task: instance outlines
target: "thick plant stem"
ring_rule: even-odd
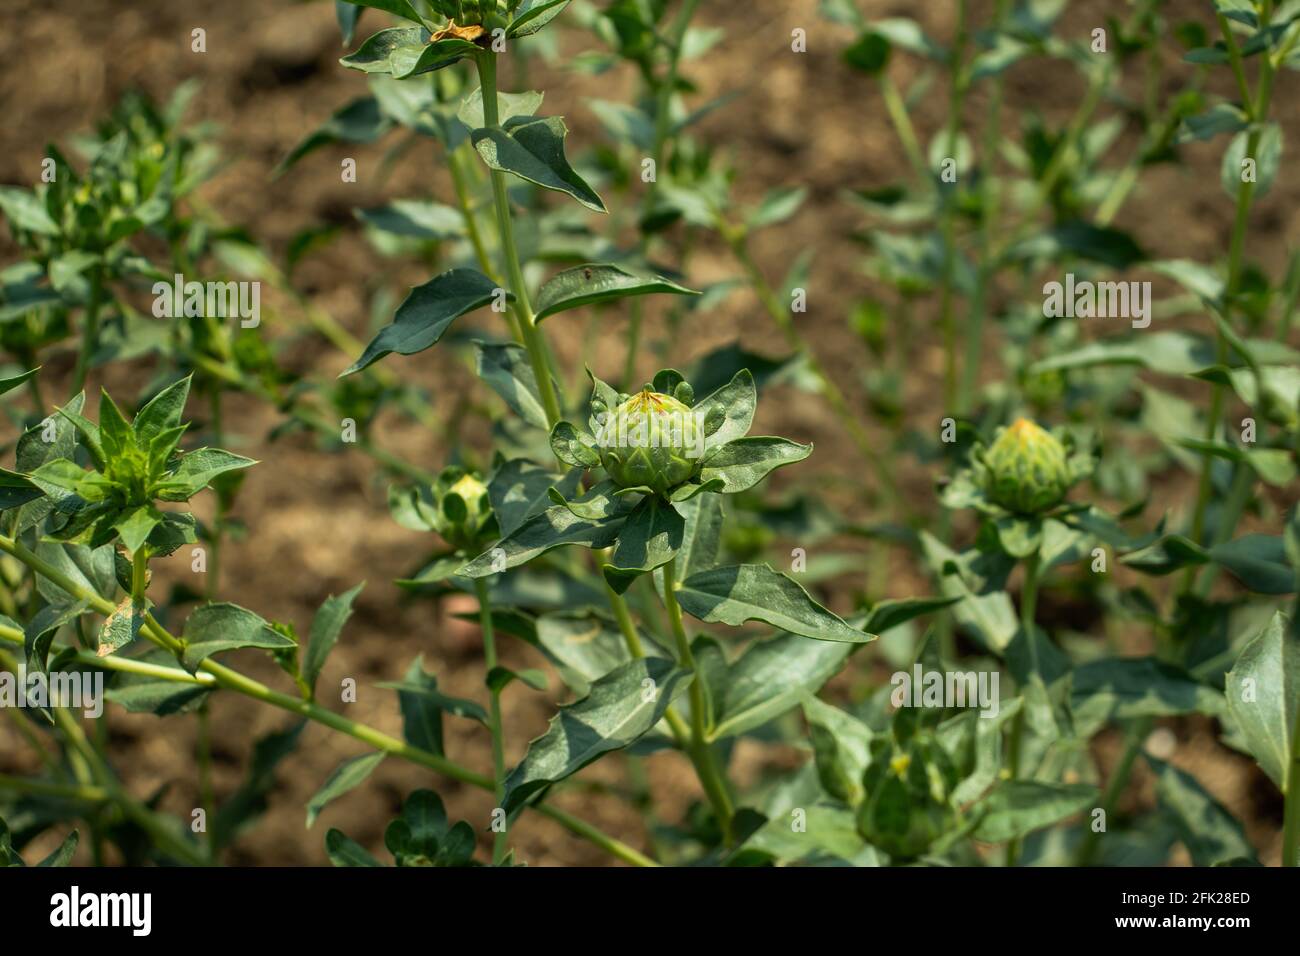
[[[966,329],[966,350],[956,412],[966,417],[972,413],[983,354],[983,327],[988,304],[988,291],[998,264],[991,258],[992,242],[998,223],[1000,194],[997,180],[993,173],[1001,140],[1001,117],[1003,93],[1003,75],[999,74],[991,79],[988,110],[981,149],[983,167],[980,182],[982,213],[979,230],[981,257],[976,276],[976,283],[969,307]],[[998,0],[994,14],[994,28],[1000,27],[1005,17],[1007,0]]]
[[[676,645],[679,663],[684,668],[696,672],[690,686],[691,719],[690,724],[690,752],[706,794],[717,818],[726,844],[730,846],[733,841],[732,823],[734,812],[727,786],[708,743],[705,724],[707,703],[701,677],[696,670],[694,659],[685,630],[681,610],[675,595],[676,586],[675,563],[674,559],[663,566],[664,601]]]
[[[625,599],[611,588],[607,581],[605,585],[608,599],[630,655],[638,660],[646,657],[645,649]],[[690,730],[676,709],[671,704],[665,709],[664,717],[677,743],[682,750],[690,754],[691,738]]]
[[[226,519],[224,500],[224,496],[218,491],[215,514],[213,518],[209,548],[210,553],[205,578],[205,594],[209,601],[215,600],[219,588],[220,572],[220,563]],[[225,447],[224,437],[222,401],[222,389],[219,383],[212,383],[209,393],[212,440],[216,447]]]
[[[101,803],[109,800],[110,796],[104,788],[94,785],[62,784],[13,776],[0,773],[0,788],[16,793],[93,803]]]
[[[536,379],[540,398],[550,426],[554,426],[562,417],[549,368],[549,361],[535,321],[515,241],[504,172],[494,169],[490,173],[500,243],[514,300],[512,309]],[[482,49],[475,56],[481,88],[485,124],[489,127],[499,126],[496,74],[496,54]]]
[[[930,173],[923,151],[907,110],[906,104],[899,90],[886,73],[882,73],[879,80],[880,88],[886,111],[907,156],[915,172],[921,181],[928,181]]]
[[[1218,14],[1218,21],[1243,98],[1243,108],[1247,110],[1252,126],[1247,138],[1245,156],[1256,157],[1263,125],[1267,118],[1272,90],[1273,69],[1271,55],[1264,55],[1261,62],[1257,95],[1252,99],[1245,77],[1241,54],[1236,37],[1223,14]],[[1255,183],[1251,181],[1239,183],[1233,229],[1230,238],[1228,270],[1223,296],[1225,318],[1230,318],[1233,300],[1241,278],[1245,240]],[[1212,472],[1213,458],[1207,454],[1203,460],[1198,483],[1198,491],[1192,519],[1191,539],[1200,545],[1205,529],[1206,514],[1213,491]],[[1212,385],[1210,409],[1207,417],[1204,438],[1212,442],[1217,434],[1224,407],[1224,386],[1217,382]],[[1216,333],[1216,362],[1223,365],[1228,359],[1229,345],[1219,329]],[[1187,593],[1194,589],[1198,571],[1193,565],[1184,572],[1181,591]],[[1261,24],[1266,29],[1270,18],[1272,3],[1266,3]]]
[[[954,272],[956,263],[956,230],[954,201],[951,196],[942,202],[942,216],[941,231],[944,253],[943,271],[940,298],[940,325],[945,347],[944,388],[945,407],[951,410],[958,409],[957,341],[953,305]],[[967,40],[967,5],[965,0],[958,0],[956,35],[950,73],[949,108],[945,145],[947,156],[955,161],[962,109],[966,90],[963,74],[963,65]],[[957,190],[954,182],[952,192]]]
[[[1020,607],[1020,627],[1029,647],[1032,672],[1031,677],[1038,675],[1039,671],[1036,638],[1034,631],[1041,557],[1036,552],[1024,560],[1024,582],[1022,587]],[[1023,706],[1013,719],[1009,743],[1008,769],[1012,780],[1020,776],[1020,753],[1025,721]],[[1006,848],[1006,866],[1014,866],[1018,862],[1022,841],[1017,837],[1009,841]]]
[[[498,807],[502,804],[504,786],[504,749],[500,695],[499,687],[490,686],[489,728],[492,740],[494,791]],[[474,580],[479,604],[480,620],[483,640],[485,670],[489,676],[497,666],[497,657],[494,626],[492,618],[490,597],[486,579],[480,578]],[[505,854],[508,835],[506,828],[499,830],[494,829],[493,852],[492,856],[494,865],[500,863]]]
[[[684,0],[664,42],[668,52],[666,68],[654,87],[654,131],[651,155],[653,162],[654,174],[643,197],[641,208],[644,217],[653,210],[659,180],[666,157],[665,153],[671,130],[671,112],[672,96],[677,87],[682,50],[685,36],[698,6],[698,0]],[[643,316],[641,303],[636,298],[631,302],[622,386],[627,391],[633,390],[637,354],[640,346]],[[639,253],[645,256],[651,236],[643,232],[639,246]]]
[[[195,758],[198,775],[198,792],[201,807],[210,815],[216,813],[216,802],[212,782],[212,765],[211,726],[209,708],[209,702],[205,699],[196,710],[196,737]],[[213,853],[213,833],[209,831],[209,854]]]
[[[1291,748],[1285,781],[1284,824],[1282,842],[1282,865],[1288,867],[1300,866],[1300,715],[1298,715],[1291,736]]]
[[[1100,807],[1103,811],[1102,820],[1108,825],[1123,790],[1127,782],[1142,744],[1149,734],[1154,724],[1154,719],[1149,717],[1137,720],[1131,725],[1126,735],[1124,748],[1103,794]],[[1100,842],[1100,833],[1090,828],[1081,841],[1076,852],[1075,866],[1088,866],[1093,863]]]
[[[143,608],[148,579],[148,563],[147,546],[142,544],[134,553],[132,559],[132,584],[131,595],[132,603],[138,608]]]
[[[499,281],[496,275],[496,269],[484,243],[477,216],[471,201],[471,196],[462,157],[471,147],[466,145],[447,152],[447,164],[458,206],[466,225],[467,236],[479,265],[493,281]]]
[[[46,407],[41,387],[39,375],[33,375],[25,384],[33,405],[33,411],[37,418],[44,418]],[[29,350],[18,355],[19,362],[24,369],[32,369],[37,367],[35,353]]]
[[[82,339],[74,374],[73,394],[80,392],[84,387],[90,363],[98,344],[99,313],[102,302],[103,286],[102,266],[95,266],[91,272],[89,300],[86,308],[82,333]]]
[[[275,691],[235,670],[208,659],[199,666],[200,675],[209,675],[217,685],[316,722],[361,741],[381,751],[425,767],[451,779],[488,791],[495,790],[492,778],[463,767],[444,757],[411,745],[369,726],[349,719],[324,708],[314,702]],[[79,599],[86,599],[93,610],[106,616],[117,610],[113,603],[77,583],[11,538],[0,534],[0,549],[21,561],[35,572]],[[589,824],[557,808],[543,804],[531,808],[624,861],[636,866],[658,866],[655,862],[633,848],[603,833]],[[185,645],[160,625],[152,615],[147,615],[141,633],[152,642],[178,655],[184,652]]]

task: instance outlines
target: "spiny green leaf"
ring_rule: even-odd
[[[519,566],[555,548],[568,545],[577,545],[592,549],[602,549],[613,544],[624,519],[622,515],[599,521],[589,521],[578,518],[566,507],[554,506],[526,521],[492,548],[465,565],[460,573],[471,578],[485,577],[503,569]]]
[[[1170,811],[1176,823],[1182,841],[1189,851],[1194,866],[1214,866],[1238,859],[1254,860],[1256,852],[1247,839],[1241,824],[1187,772],[1148,755],[1146,759],[1156,774],[1156,795],[1160,805]]]
[[[554,487],[563,495],[569,496],[576,492],[582,472],[571,470],[562,476],[523,459],[513,459],[502,464],[494,473],[488,483],[489,498],[503,536],[509,536],[527,519],[543,511],[548,505],[548,491]]]
[[[812,599],[805,589],[791,578],[765,565],[739,565],[713,569],[695,574],[681,582],[676,596],[684,610],[703,621],[738,626],[750,620],[759,620],[795,634],[820,640],[859,643],[875,640],[875,636],[856,629]]]
[[[55,850],[35,865],[40,868],[66,867],[70,865],[79,843],[79,832],[74,829]]]
[[[752,425],[757,403],[757,393],[752,373],[746,368],[741,368],[733,377],[730,382],[696,403],[694,411],[706,425],[706,449],[710,451],[744,436]],[[716,420],[718,427],[712,432],[707,431]]]
[[[489,168],[510,173],[544,188],[566,193],[588,208],[603,213],[607,211],[601,199],[583,179],[572,169],[564,155],[564,141],[568,131],[561,117],[533,118],[518,117],[501,125],[474,130],[471,137],[475,147]]]
[[[498,92],[498,122],[503,123],[514,118],[534,116],[543,103],[544,94],[538,90],[521,93]],[[481,88],[477,88],[463,101],[457,113],[459,120],[472,131],[486,126]]]
[[[669,504],[656,497],[648,496],[628,515],[619,533],[617,543],[609,561],[602,568],[606,580],[616,593],[623,594],[638,577],[662,566],[674,558],[683,541],[684,521],[681,515]]]
[[[457,268],[444,273],[424,284],[414,288],[395,314],[393,323],[383,329],[369,344],[360,358],[341,374],[345,376],[361,370],[392,352],[404,355],[416,354],[437,343],[455,318],[491,303],[498,287],[486,276],[473,269]]]
[[[545,283],[538,294],[536,318],[539,322],[547,317],[561,312],[622,298],[652,294],[700,295],[696,292],[658,275],[639,275],[613,264],[589,264],[572,268],[557,274]]]
[[[133,423],[133,427],[142,447],[147,447],[152,440],[160,434],[180,427],[192,381],[192,376],[186,376],[161,391],[143,407],[138,412]]]
[[[1217,717],[1222,711],[1222,698],[1215,690],[1197,681],[1183,669],[1151,657],[1136,658],[1109,658],[1086,662],[1074,668],[1071,685],[1071,706],[1076,730],[1080,735],[1089,736],[1110,720],[1176,715],[1197,712]]]
[[[50,216],[41,200],[32,191],[12,186],[0,186],[0,211],[14,228],[49,236],[57,236],[60,231],[58,226]]]
[[[712,711],[708,735],[710,740],[719,740],[739,735],[759,727],[799,705],[806,695],[816,692],[843,667],[854,646],[848,643],[824,641],[809,641],[792,633],[753,644],[734,664],[727,666],[723,678],[711,682]]]
[[[1285,788],[1288,782],[1287,767],[1297,745],[1294,736],[1300,711],[1300,642],[1294,632],[1294,626],[1281,612],[1277,612],[1262,631],[1246,645],[1225,680],[1227,707],[1251,754],[1279,788]]]
[[[310,829],[325,806],[363,783],[387,755],[383,752],[376,752],[362,755],[346,760],[337,767],[308,803],[306,814],[306,826]]]
[[[327,856],[335,867],[381,867],[380,863],[362,847],[337,829],[330,829],[327,833],[325,843]]]
[[[1089,785],[1056,783],[1026,780],[1008,780],[998,786],[975,809],[982,814],[974,832],[975,839],[995,843],[1004,842],[1054,824],[1096,805],[1099,794],[1097,788]]]
[[[570,776],[606,753],[627,747],[657,724],[673,699],[690,681],[692,674],[677,669],[672,662],[657,658],[634,659],[594,682],[588,696],[573,704],[561,708],[545,735],[532,742],[524,759],[506,778],[502,805],[507,813],[514,813],[534,793]]]
[[[515,11],[514,18],[506,32],[508,38],[515,38],[535,34],[562,12],[571,0],[524,0]]]
[[[513,343],[490,343],[474,341],[478,375],[527,423],[541,429],[547,428],[548,419],[540,395],[535,374],[525,348]]]
[[[364,586],[364,582],[338,596],[331,595],[324,601],[313,619],[302,665],[302,676],[309,687],[314,688],[327,657],[337,642],[343,628],[352,613],[353,602]]]
[[[475,55],[478,48],[471,42],[457,38],[446,38],[430,42],[430,32],[420,27],[399,27],[384,30],[368,38],[357,51],[339,60],[344,66],[366,73],[390,74],[397,79],[403,79],[448,67],[463,57]]]
[[[368,7],[387,12],[421,25],[425,22],[408,0],[345,0],[345,2],[361,7]]]
[[[202,606],[191,613],[184,626],[185,649],[182,658],[182,665],[192,673],[196,672],[201,663],[213,654],[237,648],[254,647],[272,650],[283,650],[296,647],[295,642],[271,628],[268,622],[252,611],[230,603],[216,603]]]
[[[752,488],[774,470],[806,459],[814,449],[811,444],[803,445],[783,438],[754,436],[736,439],[720,447],[705,459],[699,475],[702,484],[721,479],[720,494],[734,494]]]
[[[0,396],[23,385],[33,378],[39,370],[39,367],[17,375],[6,378],[0,378]]]
[[[254,460],[218,448],[201,448],[183,455],[177,470],[154,488],[153,493],[161,499],[171,501],[185,501],[208,486],[220,475],[257,464]]]

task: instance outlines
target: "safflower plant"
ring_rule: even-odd
[[[452,198],[399,197],[356,211],[361,233],[381,258],[429,276],[399,300],[374,295],[372,328],[359,340],[294,284],[295,266],[339,230],[306,224],[283,263],[191,195],[217,163],[200,133],[179,127],[183,98],[161,110],[134,98],[89,140],[87,168],[45,189],[0,188],[0,209],[24,258],[0,272],[0,345],[18,366],[0,391],[28,390],[12,468],[0,477],[0,663],[5,671],[106,673],[114,706],[196,724],[200,828],[137,794],[99,719],[44,699],[15,717],[41,769],[0,775],[0,863],[16,863],[47,828],[61,840],[45,863],[73,861],[84,824],[96,862],[221,863],[258,821],[285,760],[319,727],[356,743],[306,804],[309,830],[344,801],[374,797],[366,782],[385,760],[429,772],[377,838],[346,823],[309,836],[314,861],[344,866],[508,866],[532,863],[524,820],[542,816],[609,859],[636,866],[1158,864],[1183,851],[1197,865],[1258,862],[1267,852],[1193,774],[1167,758],[1152,730],[1202,721],[1284,795],[1279,859],[1295,865],[1300,837],[1296,593],[1300,524],[1269,496],[1295,487],[1300,407],[1288,334],[1300,265],[1274,286],[1245,262],[1246,224],[1283,147],[1268,113],[1275,71],[1294,66],[1300,19],[1269,2],[1214,5],[1221,40],[1180,28],[1191,76],[1171,94],[1122,99],[1119,74],[1129,58],[1160,72],[1163,12],[1147,3],[1113,26],[1126,57],[1097,60],[1060,31],[1057,5],[1000,4],[978,29],[960,1],[950,43],[902,16],[872,21],[851,2],[822,3],[821,12],[856,32],[839,66],[878,99],[906,159],[901,182],[854,191],[871,285],[844,320],[865,351],[861,375],[836,374],[790,304],[814,284],[810,252],[774,281],[760,267],[757,238],[792,221],[813,191],[796,181],[740,203],[746,172],[696,124],[727,98],[695,105],[690,69],[721,37],[696,23],[697,2],[572,4],[565,0],[348,0],[335,5],[347,52],[339,60],[365,89],[286,155],[277,177],[318,161],[331,142],[363,147],[390,136],[436,157]],[[353,718],[326,676],[364,585],[325,598],[305,629],[224,599],[216,554],[241,533],[239,486],[265,467],[234,452],[222,401],[231,392],[262,402],[276,419],[269,439],[307,430],[328,452],[366,454],[386,480],[388,513],[424,557],[397,581],[365,584],[367,599],[420,601],[468,626],[482,684],[458,697],[426,651],[377,688],[395,693],[401,736]],[[1114,221],[1144,171],[1226,131],[1225,169],[1257,156],[1264,183],[1224,178],[1236,212],[1226,267],[1149,257]],[[1147,266],[1183,290],[1156,310],[1204,321],[1204,329],[1083,338],[1080,327],[998,292],[1068,268],[1091,275]],[[188,314],[160,338],[136,306],[141,287],[177,271],[259,277],[283,296],[266,327],[293,326],[285,339]],[[556,62],[576,74],[626,70],[636,81],[633,102],[591,101],[603,139],[573,152],[565,119],[543,112],[543,91],[500,88],[507,57],[522,86],[561,28],[583,38],[583,54]],[[1035,115],[1004,128],[1005,74],[1033,56],[1078,72],[1086,91],[1075,118],[1058,127]],[[252,746],[247,780],[218,794],[210,782],[212,715],[226,698],[257,701],[286,719]],[[751,433],[761,401],[774,417],[807,400],[828,413],[864,469],[832,487],[811,442]],[[904,369],[922,368],[913,331],[931,313],[942,349],[942,407],[963,438],[941,438],[901,401]],[[751,296],[775,337],[721,345],[688,364],[677,352],[683,333],[729,297]],[[891,65],[910,55],[946,81],[951,114],[926,145]],[[156,367],[136,396],[103,392],[91,422],[82,388],[89,374],[146,355]],[[406,460],[383,440],[390,409],[444,438],[435,462]],[[692,774],[690,804],[669,813],[644,782],[651,766]],[[330,379],[298,370],[283,346],[301,332],[331,347]],[[207,555],[205,590],[153,586],[153,568]],[[590,800],[627,801],[647,822],[617,835],[591,823]],[[527,742],[506,718],[511,702],[539,693],[552,719]],[[411,385],[408,374],[460,363],[474,370],[476,388]],[[1156,479],[1181,467],[1196,484],[1190,506],[1154,504]],[[76,346],[70,399],[51,411],[45,400],[63,345]],[[1141,119],[1140,148],[1116,171],[1105,164],[1124,122]],[[699,250],[714,244],[737,274],[702,285]],[[548,330],[586,320],[580,357],[562,354]],[[978,139],[964,131],[964,108],[977,85],[988,95]],[[1204,73],[1231,70],[1240,102],[1209,97]],[[1261,424],[1259,440],[1232,437],[1229,400]],[[481,791],[479,803],[453,822],[446,788]],[[1167,378],[1210,392],[1207,410],[1165,388]],[[972,678],[971,695],[955,698],[928,677]],[[1128,799],[1135,767],[1154,783],[1155,798]],[[591,347],[626,317],[616,356]],[[755,776],[737,752],[780,753]],[[584,787],[594,763],[627,785]],[[215,498],[206,521],[184,509],[209,490]],[[261,654],[282,690],[244,669]],[[1097,741],[1122,732],[1117,762]],[[1120,101],[1127,111],[1098,124],[1094,114]]]

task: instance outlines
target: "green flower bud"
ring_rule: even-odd
[[[871,747],[872,760],[863,777],[864,800],[858,805],[857,830],[866,841],[894,857],[905,860],[919,857],[941,836],[951,828],[956,818],[950,796],[956,784],[956,772],[943,750],[929,739],[920,739],[902,746],[878,740]]]
[[[1058,439],[1028,419],[1020,418],[1008,428],[1001,430],[991,447],[984,452],[982,461],[985,491],[993,501],[1012,512],[1029,515],[1043,513],[1062,501],[1073,480],[1067,449]]]
[[[496,12],[497,6],[497,0],[437,0],[432,4],[438,13],[460,25],[469,25],[480,24],[484,22],[484,16]]]
[[[621,402],[615,409],[604,416],[597,440],[602,464],[614,482],[624,488],[649,487],[662,496],[695,475],[702,461],[705,444],[703,424],[687,405],[670,395],[647,389]]]
[[[434,528],[451,546],[462,550],[476,550],[479,546],[495,537],[496,525],[486,485],[477,475],[456,467],[448,467],[441,473],[432,488],[437,510],[433,517]]]

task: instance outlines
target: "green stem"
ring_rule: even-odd
[[[625,599],[617,593],[605,582],[606,593],[620,631],[631,656],[637,659],[644,659],[647,655]],[[690,756],[691,753],[691,731],[674,706],[670,704],[665,711],[664,717],[679,747]]]
[[[690,754],[723,834],[724,843],[730,847],[734,837],[732,824],[734,813],[727,786],[707,739],[706,724],[707,702],[701,676],[697,671],[690,644],[685,631],[681,610],[675,595],[676,586],[675,563],[675,558],[663,566],[664,601],[675,641],[680,666],[695,673],[690,685]]]
[[[37,418],[41,420],[45,415],[45,404],[40,381],[40,375],[34,375],[26,382],[26,387],[33,404],[33,410]],[[28,370],[37,366],[35,354],[29,350],[22,352],[18,357],[23,368]]]
[[[684,39],[698,4],[698,0],[685,0],[664,42],[668,50],[668,62],[663,76],[653,80],[655,104],[652,152],[654,175],[643,197],[641,207],[643,218],[653,211],[659,178],[662,174],[671,123],[671,110],[672,98],[677,86]],[[622,382],[624,391],[632,391],[643,326],[643,309],[639,298],[631,301]],[[643,232],[638,245],[638,252],[641,257],[646,256],[650,243],[650,236]],[[647,68],[647,74],[653,77],[653,71]]]
[[[89,364],[97,348],[98,340],[99,315],[103,290],[103,279],[102,266],[95,266],[91,272],[89,301],[86,309],[81,344],[75,369],[73,390],[74,394],[83,391],[89,368]]]
[[[367,725],[351,720],[324,708],[314,702],[280,693],[228,667],[209,659],[200,664],[199,670],[212,678],[217,685],[318,723],[368,744],[376,749],[432,770],[451,779],[488,791],[494,791],[494,780],[457,764],[444,757],[416,747]],[[79,599],[85,599],[95,611],[108,616],[116,609],[113,603],[74,581],[9,536],[0,535],[0,550],[8,553],[51,582]],[[632,865],[653,866],[658,865],[641,853],[567,813],[543,803],[532,808]],[[152,615],[147,615],[142,632],[150,641],[178,655],[184,652],[185,644],[162,627]]]
[[[209,817],[216,812],[215,796],[212,784],[211,763],[211,728],[209,716],[209,703],[206,699],[199,707],[196,714],[197,721],[196,760],[199,782],[199,795],[200,805]],[[212,831],[209,831],[209,853],[212,852]]]
[[[132,586],[131,593],[132,603],[138,607],[144,606],[148,577],[148,558],[146,545],[141,545],[132,556]]]
[[[938,186],[942,204],[941,232],[944,252],[943,272],[940,295],[940,325],[945,347],[944,388],[945,408],[955,410],[958,406],[957,349],[955,320],[953,313],[953,287],[956,258],[955,213],[955,198],[951,195],[945,196],[943,186]],[[962,69],[967,39],[966,23],[967,7],[965,0],[958,0],[956,34],[950,74],[949,106],[945,144],[948,157],[955,157],[965,91]],[[950,187],[951,193],[956,193],[957,186],[954,182]]]
[[[1020,606],[1020,626],[1030,652],[1031,669],[1030,680],[1039,675],[1039,663],[1035,630],[1035,620],[1041,559],[1036,552],[1024,560],[1024,582],[1022,588]],[[1023,706],[1013,719],[1009,745],[1009,771],[1011,779],[1016,779],[1020,776],[1021,749],[1025,720]],[[1006,849],[1006,866],[1014,866],[1018,862],[1022,841],[1017,837],[1008,842]]]
[[[1256,156],[1264,122],[1267,116],[1271,99],[1273,70],[1271,56],[1262,57],[1257,98],[1252,101],[1241,65],[1241,56],[1236,37],[1224,16],[1219,13],[1218,22],[1243,94],[1243,106],[1248,111],[1252,127],[1247,139],[1245,155],[1252,158]],[[1223,298],[1225,319],[1230,319],[1235,295],[1241,278],[1245,242],[1250,209],[1255,183],[1242,181],[1238,187],[1234,223],[1230,239],[1228,269]],[[1212,474],[1213,457],[1206,454],[1202,461],[1191,531],[1191,539],[1201,545],[1204,534],[1206,515],[1213,489]],[[1225,401],[1224,387],[1217,382],[1212,385],[1210,408],[1206,423],[1204,436],[1207,441],[1214,440],[1219,428]],[[1229,344],[1216,325],[1216,362],[1223,365],[1228,358]],[[1185,594],[1193,590],[1197,579],[1197,569],[1193,566],[1185,570],[1180,590]],[[1271,11],[1271,3],[1266,3],[1261,23],[1266,29]]]
[[[1101,801],[1104,825],[1109,826],[1120,795],[1126,785],[1143,742],[1149,734],[1154,724],[1154,719],[1149,717],[1137,720],[1130,726],[1125,739],[1125,746],[1108,782]],[[1094,861],[1100,839],[1100,833],[1089,828],[1076,851],[1075,866],[1089,866]]]
[[[210,553],[205,580],[205,594],[209,601],[215,600],[219,588],[220,572],[220,562],[225,524],[224,494],[218,492],[210,539]],[[209,388],[212,440],[215,447],[225,447],[222,410],[222,389],[219,383],[213,382]]]
[[[973,409],[983,352],[983,329],[989,288],[996,270],[996,262],[991,258],[992,240],[997,226],[1000,198],[997,179],[993,174],[1001,141],[1001,113],[1003,94],[1003,77],[1000,73],[991,80],[990,99],[981,152],[984,166],[980,183],[982,215],[980,222],[980,263],[969,308],[966,334],[966,352],[957,408],[958,414],[969,415]],[[994,16],[994,27],[1000,26],[1004,18],[1007,0],[997,0]]]
[[[490,702],[489,725],[492,741],[494,792],[499,808],[503,800],[505,772],[504,763],[504,749],[500,695],[499,689],[490,686]],[[474,580],[479,604],[480,620],[484,649],[485,672],[489,675],[497,666],[497,656],[494,625],[492,618],[490,595],[486,579],[480,578]],[[504,857],[509,833],[503,829],[494,833],[492,860],[494,864],[499,864]]]
[[[1300,715],[1298,713],[1291,737],[1291,749],[1286,777],[1283,836],[1282,841],[1282,866],[1295,867],[1300,864]]]
[[[203,673],[192,675],[185,670],[114,655],[100,657],[93,652],[84,650],[73,650],[73,658],[78,664],[100,669],[132,674],[179,683],[215,686],[216,682],[209,674]],[[24,634],[22,630],[0,624],[0,640],[20,647],[24,646]],[[52,645],[49,654],[52,659],[69,649],[59,645]]]
[[[458,206],[466,225],[467,236],[480,266],[491,279],[499,284],[496,274],[496,269],[484,243],[477,216],[472,204],[464,170],[462,157],[470,147],[464,146],[447,153],[447,162]]]
[[[18,777],[0,773],[0,788],[17,793],[68,800],[73,800],[94,803],[107,802],[111,798],[105,789],[96,785],[63,784],[47,781]]]
[[[507,277],[514,297],[513,310],[519,334],[527,350],[549,426],[554,426],[562,417],[549,367],[546,350],[536,325],[514,237],[510,206],[504,173],[493,168],[490,175],[500,242],[507,269]],[[474,56],[480,80],[485,123],[489,128],[499,125],[496,74],[496,54],[488,50],[481,50]]]
[[[880,88],[887,114],[903,146],[905,152],[919,179],[923,182],[929,181],[930,171],[902,96],[896,86],[886,73],[881,73],[879,81]]]
[[[1041,560],[1039,554],[1036,552],[1024,560],[1025,572],[1025,577],[1022,589],[1020,612],[1020,621],[1022,629],[1027,636],[1031,636],[1035,625],[1036,608]]]

